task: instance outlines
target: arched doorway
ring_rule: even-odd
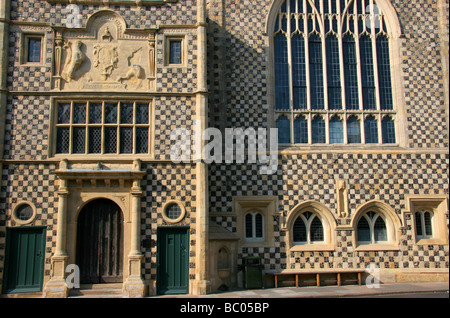
[[[77,235],[77,247],[76,256],[77,264],[80,268],[80,282],[85,284],[106,283],[115,283],[123,281],[123,219],[122,212],[119,206],[112,201],[107,199],[98,199],[88,203],[82,210],[78,216]]]

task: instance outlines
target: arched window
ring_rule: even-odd
[[[427,210],[421,210],[416,212],[415,213],[415,223],[416,233],[417,237],[422,239],[425,238],[432,238],[433,236],[433,224],[432,226],[433,213]]]
[[[369,244],[386,243],[388,240],[388,234],[387,230],[386,223],[381,214],[373,211],[370,211],[362,215],[357,225],[357,233],[358,243],[363,244]]]
[[[256,211],[248,212],[245,216],[245,236],[246,240],[259,241],[265,240],[264,239],[264,218],[262,214]]]
[[[282,2],[276,15],[271,13],[274,18],[271,33],[273,48],[275,116],[287,116],[282,126],[283,143],[306,144],[340,143],[369,144],[395,143],[395,121],[378,125],[382,117],[395,116],[390,51],[390,37],[385,21],[385,16],[376,5],[376,0],[317,0],[313,1],[297,0],[287,0]],[[342,123],[348,125],[348,129],[341,131],[345,134],[341,140],[336,134],[340,125],[334,115],[338,114],[342,118],[346,118],[346,110],[351,110],[353,115],[362,120],[357,122],[353,118],[349,122],[344,119]],[[311,138],[307,139],[306,134],[296,134],[305,127],[310,127]],[[292,128],[295,138],[287,138]],[[375,121],[371,117],[367,122],[363,119],[372,115]],[[307,121],[306,126],[302,121],[297,118],[303,118]],[[381,127],[383,134],[377,134]],[[317,117],[319,111],[322,118]]]
[[[322,222],[318,215],[314,213],[310,212],[304,212],[298,216],[294,223],[292,231],[293,235],[293,244],[312,244],[324,241],[324,231],[323,227]]]

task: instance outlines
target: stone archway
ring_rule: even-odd
[[[115,283],[123,281],[123,241],[124,235],[123,216],[120,207],[112,201],[107,199],[96,199],[85,205],[78,216],[77,229],[77,239],[76,262],[80,269],[80,275],[81,283],[93,284],[96,283]]]

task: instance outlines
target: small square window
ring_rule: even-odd
[[[41,38],[30,38],[32,37],[28,38],[28,47],[27,62],[40,62],[41,60],[41,45],[42,41]]]
[[[176,36],[178,37],[170,37],[166,38],[166,43],[165,47],[166,51],[165,58],[165,65],[168,66],[183,65],[184,63],[184,39],[181,37]]]

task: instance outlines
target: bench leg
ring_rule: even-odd
[[[341,278],[340,273],[337,273],[337,285],[340,286],[341,286]]]
[[[318,274],[316,274],[316,279],[317,287],[320,287],[320,275]]]
[[[274,275],[275,281],[275,288],[278,288],[278,282],[277,275]]]
[[[358,273],[358,285],[362,285],[361,277],[361,273]]]
[[[299,281],[298,274],[294,275],[296,276],[296,287],[299,287]]]

